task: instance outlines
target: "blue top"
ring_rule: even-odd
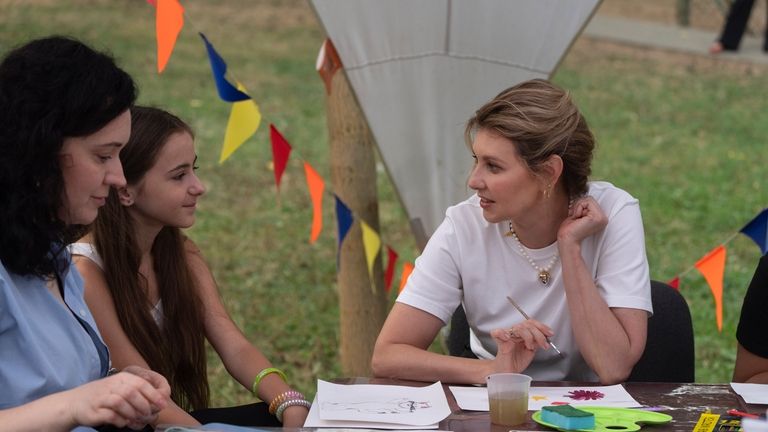
[[[95,332],[95,340],[73,314],[78,314],[80,319],[96,330],[96,325],[84,299],[83,280],[71,262],[63,276],[64,296],[71,311],[56,297],[49,290],[44,279],[32,275],[22,276],[8,272],[0,261],[0,390],[0,409],[18,406],[50,394],[70,389],[99,378],[102,374],[103,362],[99,355],[99,350],[106,351],[100,336]],[[98,350],[95,341],[101,344]]]

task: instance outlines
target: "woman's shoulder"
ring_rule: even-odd
[[[628,192],[605,181],[594,181],[588,183],[588,195],[594,198],[609,217],[620,209],[630,205],[636,205],[640,202]]]

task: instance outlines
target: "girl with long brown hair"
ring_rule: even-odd
[[[194,224],[196,203],[206,190],[195,172],[196,157],[192,132],[188,125],[172,114],[156,108],[136,107],[132,109],[132,132],[129,142],[121,154],[127,185],[112,192],[88,235],[72,246],[76,264],[86,282],[86,298],[117,366],[124,364],[145,365],[165,376],[171,384],[173,405],[160,412],[157,423],[188,425],[215,422],[252,426],[302,426],[308,412],[309,404],[300,393],[294,391],[285,383],[285,378],[243,334],[233,322],[222,304],[214,278],[199,249],[181,230]],[[265,402],[239,407],[210,409],[204,343],[207,338],[232,376]]]

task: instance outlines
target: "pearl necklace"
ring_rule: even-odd
[[[555,253],[546,266],[542,267],[536,264],[526,251],[514,230],[512,224],[512,220],[509,223],[509,232],[504,235],[511,236],[516,242],[520,253],[526,258],[529,263],[538,273],[539,280],[543,285],[547,285],[551,278],[550,272],[559,257],[559,253]]]

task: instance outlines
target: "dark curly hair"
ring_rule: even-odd
[[[75,230],[59,219],[58,212],[63,204],[64,181],[59,164],[59,154],[65,138],[85,136],[95,133],[132,106],[137,96],[137,89],[131,77],[116,65],[111,56],[94,50],[77,40],[67,37],[53,36],[32,41],[9,52],[0,64],[0,261],[10,271],[17,274],[47,276],[62,270],[61,258],[64,246],[76,235]]]

